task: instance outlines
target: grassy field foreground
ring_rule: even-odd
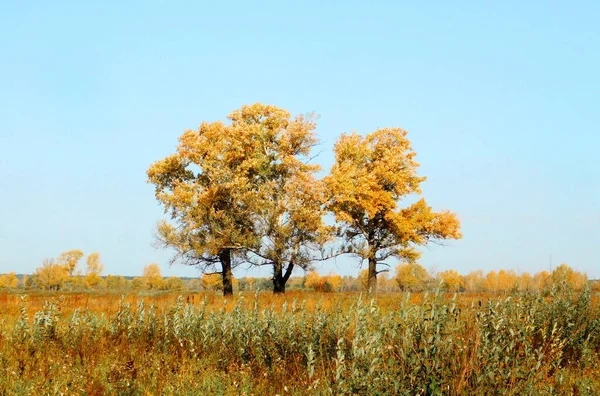
[[[374,301],[353,293],[326,294],[292,293],[284,297],[275,297],[268,293],[242,295],[226,300],[214,295],[159,295],[69,294],[0,295],[0,394],[412,394],[600,394],[600,303],[587,291],[580,293],[560,288],[549,294],[517,294],[508,296],[383,294]]]

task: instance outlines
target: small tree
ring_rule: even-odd
[[[406,263],[396,267],[396,272],[395,279],[399,287],[403,291],[409,291],[416,292],[425,290],[429,284],[430,276],[427,270],[422,266],[416,263]]]
[[[439,273],[439,277],[442,282],[442,287],[446,290],[452,292],[456,292],[461,290],[464,286],[462,278],[458,272],[454,270],[448,270],[443,272]]]
[[[10,272],[12,273],[1,275],[0,276],[0,288],[17,288],[19,283],[18,279],[15,272]]]
[[[102,272],[104,267],[101,261],[99,252],[95,252],[88,255],[86,262],[86,275],[85,282],[88,287],[93,288],[98,287],[103,281],[100,275]]]
[[[53,259],[45,259],[41,267],[37,268],[34,274],[34,281],[37,286],[43,289],[59,291],[63,287],[69,278],[69,270],[65,265],[56,263]]]
[[[143,272],[142,281],[144,285],[147,289],[151,289],[156,290],[161,289],[163,285],[163,279],[161,274],[160,267],[156,264],[150,264],[145,266]]]

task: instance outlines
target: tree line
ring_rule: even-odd
[[[269,266],[272,270],[272,288],[274,293],[283,293],[295,267],[310,270],[315,261],[328,259],[341,254],[350,254],[367,263],[367,283],[370,291],[376,293],[378,274],[387,270],[391,257],[412,264],[420,257],[417,246],[461,237],[459,219],[449,211],[435,212],[422,198],[400,209],[398,202],[421,195],[420,185],[426,178],[417,175],[418,164],[406,131],[399,128],[381,128],[366,136],[355,133],[341,135],[335,145],[335,161],[325,178],[316,177],[321,167],[314,163],[313,147],[318,144],[315,115],[310,114],[293,117],[285,109],[257,103],[233,111],[226,122],[203,122],[198,129],[185,131],[180,137],[176,152],[152,164],[147,172],[148,181],[155,186],[155,196],[164,207],[166,218],[159,222],[157,232],[159,245],[174,250],[173,262],[196,266],[204,273],[220,275],[223,293],[227,295],[233,293],[233,268],[243,263],[258,266]],[[324,220],[328,214],[336,220],[332,225]]]
[[[518,274],[513,270],[503,270],[485,272],[478,270],[462,275],[453,269],[433,274],[418,263],[407,263],[396,266],[394,274],[382,273],[379,277],[379,290],[385,292],[420,292],[440,290],[450,292],[485,293],[507,293],[517,291],[547,291],[557,287],[567,287],[574,290],[582,290],[589,284],[594,291],[600,291],[600,280],[589,281],[585,274],[575,270],[563,263],[550,272],[542,271],[532,275],[527,272]],[[162,277],[160,267],[156,264],[150,264],[144,267],[142,275],[138,277],[127,277],[116,275],[102,276],[98,252],[93,254],[87,261],[94,263],[91,267],[94,271],[87,270],[90,266],[86,266],[86,275],[76,268],[80,254],[72,254],[80,251],[69,251],[51,265],[47,264],[53,260],[46,260],[31,276],[25,275],[17,276],[14,272],[0,275],[0,289],[31,289],[80,291],[85,290],[104,290],[133,291],[140,290],[163,291],[222,291],[223,287],[220,274],[204,274],[199,278]],[[357,276],[343,276],[333,273],[322,275],[315,271],[309,271],[303,276],[292,276],[288,281],[288,289],[322,292],[348,292],[369,291],[368,270],[363,268]],[[233,289],[241,292],[267,290],[272,287],[272,279],[265,277],[241,277],[232,279]],[[68,264],[60,264],[65,257],[71,258]],[[73,268],[72,275],[68,274],[67,268]]]

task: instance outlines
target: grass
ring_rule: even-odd
[[[588,291],[581,293],[559,288],[548,294],[515,294],[508,296],[385,293],[373,301],[355,293],[327,294],[292,292],[282,298],[269,293],[243,294],[227,300],[215,294],[182,294],[162,293],[121,296],[109,293],[35,294],[0,294],[0,394],[308,394],[428,394],[432,395],[497,394],[600,394],[600,305]]]

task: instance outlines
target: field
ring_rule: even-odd
[[[600,303],[589,292],[575,293],[569,290],[557,290],[549,294],[479,295],[417,294],[389,293],[372,300],[357,293],[323,293],[291,292],[281,298],[270,293],[240,294],[228,300],[213,293],[178,294],[168,293],[119,295],[103,293],[36,293],[32,294],[6,293],[0,295],[0,394],[404,394],[600,394]]]

